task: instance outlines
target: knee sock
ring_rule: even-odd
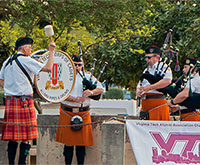
[[[65,164],[67,165],[71,165],[73,156],[74,146],[66,146],[65,144],[64,149],[64,150],[63,154],[65,158]]]
[[[15,158],[18,145],[18,143],[14,141],[9,141],[8,144],[8,148],[7,149],[8,155],[9,165],[14,165],[15,164],[14,161],[15,163]]]
[[[85,146],[76,146],[76,154],[78,165],[83,165],[84,163],[84,159],[86,154],[85,150]]]
[[[18,163],[19,165],[23,165],[26,164],[26,158],[29,153],[29,152],[31,145],[23,142],[21,142],[20,147],[19,162]]]

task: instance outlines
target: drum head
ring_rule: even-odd
[[[45,53],[49,51],[45,49],[41,49],[39,50],[38,50],[32,53],[31,56],[33,58],[38,61],[43,55]]]
[[[51,73],[45,72],[41,72],[37,75],[35,76],[34,81],[38,95],[45,100],[51,102],[60,102],[66,99],[70,94],[73,89],[75,81],[76,76],[75,66],[74,68],[73,62],[67,53],[66,53],[62,51],[56,50],[54,54],[54,62]],[[40,57],[38,61],[42,63],[46,64],[48,60],[49,52],[46,52]]]

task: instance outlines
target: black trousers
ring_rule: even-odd
[[[74,146],[68,146],[65,145],[64,147],[64,151],[63,154],[65,158],[65,164],[67,165],[71,165],[73,157],[74,147]],[[78,165],[84,165],[84,159],[86,154],[85,150],[85,146],[76,146],[75,145],[76,149],[76,156]]]
[[[18,163],[19,165],[23,165],[26,164],[26,160],[27,156],[29,153],[29,152],[31,145],[23,142],[21,142],[20,147],[19,162]]]
[[[8,151],[8,157],[9,165],[14,165],[15,164],[16,150],[17,152],[18,143],[14,141],[9,141],[8,144],[7,153]]]
[[[17,148],[18,146],[18,142],[13,141],[9,141],[8,143],[8,147],[7,151],[8,153],[8,157],[9,165],[13,165],[15,164],[15,160]],[[26,158],[29,153],[29,152],[31,145],[23,142],[21,142],[20,147],[19,155],[19,159],[18,163],[19,165],[23,165],[26,164]]]

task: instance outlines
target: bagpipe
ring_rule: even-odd
[[[192,67],[191,65],[190,67],[187,74],[186,75],[184,74],[180,76],[177,80],[172,80],[172,83],[168,86],[164,88],[160,89],[156,89],[161,92],[165,95],[169,95],[171,98],[175,98],[184,88],[188,82],[190,82],[193,77],[197,74],[200,69],[200,64],[196,64],[193,69],[191,69]],[[189,93],[189,97],[182,102],[178,104],[186,107],[189,109],[199,109],[200,107],[200,94],[194,93],[192,93],[191,89],[191,85],[189,88],[190,88]],[[157,82],[156,79],[153,79],[152,76],[146,76],[150,84],[153,84]],[[196,72],[194,72],[195,70],[196,68]]]
[[[165,75],[171,64],[176,57],[176,62],[175,71],[179,71],[180,69],[179,63],[178,60],[178,54],[179,50],[178,49],[174,50],[172,44],[172,31],[170,28],[169,32],[168,32],[164,42],[163,47],[161,54],[161,56],[159,60],[154,74],[153,75],[148,72],[148,67],[146,71],[140,77],[140,82],[141,82],[145,79],[151,84],[153,84],[161,80]],[[158,89],[157,89],[158,91],[163,93],[164,95],[169,94],[170,96],[174,96],[177,95],[176,90],[175,92],[173,87],[172,89],[170,85],[164,88]],[[169,49],[165,49],[167,48],[167,43],[170,39],[170,45]],[[176,89],[178,89],[179,85],[177,82],[177,86]]]
[[[88,90],[86,89],[92,90],[96,88],[97,86],[97,84],[101,77],[105,69],[108,64],[106,61],[103,66],[104,67],[102,67],[98,76],[96,80],[93,83],[93,75],[97,61],[96,59],[93,59],[93,62],[89,78],[89,80],[86,78],[84,69],[84,65],[83,64],[82,71],[82,75],[78,70],[79,75],[82,77],[83,81],[82,80],[83,86],[83,90]],[[79,50],[80,56],[83,62],[83,54],[81,46],[81,41],[78,41]],[[101,94],[97,95],[93,95],[88,97],[92,99],[95,100],[99,100],[101,96]]]
[[[179,71],[180,67],[178,61],[178,54],[179,50],[177,48],[174,52],[172,42],[172,30],[169,30],[164,43],[162,53],[160,58],[155,72],[154,75],[150,74],[149,75],[148,68],[147,68],[146,72],[141,75],[140,78],[140,82],[142,85],[142,81],[145,79],[151,84],[153,84],[161,80],[165,75],[167,70],[170,66],[173,61],[174,58],[176,58],[176,62],[175,71]],[[164,95],[168,95],[174,99],[177,95],[179,93],[183,90],[187,82],[191,82],[191,79],[199,72],[200,68],[200,64],[197,62],[195,66],[191,65],[186,75],[182,75],[176,80],[172,80],[172,83],[166,87],[165,88],[157,89],[158,91],[163,93]],[[200,107],[200,94],[192,93],[191,89],[191,85],[190,88],[189,97],[181,103],[179,103],[179,105],[187,107],[189,109],[199,109]],[[167,45],[167,43],[170,38],[170,46],[168,50],[166,49]],[[163,59],[164,56],[164,61]]]

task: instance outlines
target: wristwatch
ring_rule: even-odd
[[[176,105],[173,101],[173,99],[170,100],[172,101],[170,101],[172,105]]]

